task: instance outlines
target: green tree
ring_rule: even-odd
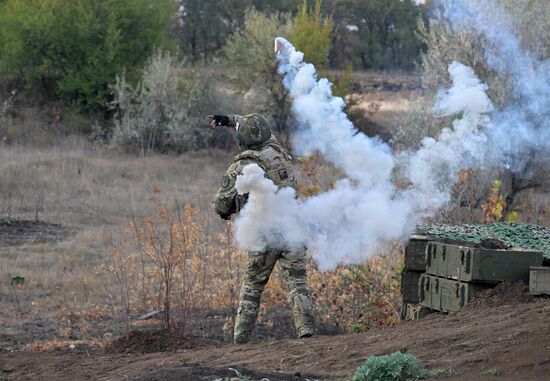
[[[423,16],[424,7],[418,7],[413,0],[333,0],[327,4],[332,9],[334,21],[336,25],[331,46],[331,67],[342,67],[345,62],[352,61],[355,67],[361,67],[365,69],[382,69],[401,68],[408,69],[413,68],[423,46],[416,34],[417,20]]]
[[[498,107],[506,105],[514,96],[511,80],[511,73],[494,71],[487,62],[486,53],[493,48],[485,37],[474,29],[465,25],[451,25],[445,17],[445,4],[440,4],[437,12],[430,18],[428,23],[418,23],[418,31],[427,49],[422,53],[420,69],[423,87],[429,95],[449,84],[448,66],[454,61],[458,61],[473,68],[480,80],[488,85],[488,94],[494,104]],[[451,202],[443,213],[442,220],[446,222],[478,222],[481,200],[486,196],[485,192],[494,193],[491,189],[487,189],[487,179],[496,178],[502,181],[502,195],[506,201],[502,217],[506,219],[518,217],[515,213],[515,202],[523,191],[534,191],[548,185],[548,165],[544,161],[530,160],[521,174],[504,169],[491,168],[486,171],[470,172],[462,185],[458,186]],[[485,7],[485,12],[493,12],[495,3],[513,17],[515,30],[523,49],[543,59],[548,59],[550,55],[550,11],[546,0],[531,0],[527,2],[520,2],[513,0],[497,0],[493,2],[479,2],[475,0],[463,0]],[[432,100],[419,98],[412,106],[411,110],[397,129],[392,140],[394,146],[404,149],[420,145],[420,140],[427,136],[437,137],[443,128],[449,127],[452,118],[439,118],[434,115]],[[525,152],[526,157],[535,157],[535,153]]]
[[[265,15],[251,8],[246,14],[244,26],[230,37],[223,50],[232,69],[234,81],[243,93],[252,91],[257,95],[253,97],[256,101],[252,106],[254,110],[270,116],[278,132],[286,129],[289,112],[288,95],[277,72],[278,66],[273,49],[274,39],[279,36],[289,37],[292,31],[293,22],[289,15],[275,13],[270,16]]]
[[[333,23],[331,18],[322,18],[321,11],[322,0],[316,0],[313,8],[309,8],[306,0],[304,0],[294,20],[294,29],[291,35],[291,41],[298,50],[303,52],[305,60],[313,64],[319,69],[325,68],[327,64],[332,30],[333,32]]]
[[[295,12],[300,0],[276,0],[272,1],[258,0],[180,0],[178,36],[181,52],[196,62],[202,61],[205,65],[212,61],[229,36],[244,27],[246,10],[254,8],[267,16],[284,12]]]
[[[112,88],[114,99],[111,106],[114,111],[114,127],[111,142],[112,146],[128,151],[146,155],[152,152],[182,152],[213,147],[225,148],[233,142],[232,134],[224,130],[215,131],[205,122],[205,117],[219,102],[210,79],[203,73],[197,73],[195,68],[187,67],[172,54],[159,51],[149,61],[143,70],[141,79],[135,87],[127,83],[124,77],[118,77]]]
[[[180,24],[178,30],[178,35],[181,52],[192,59],[195,62],[202,60],[205,64],[209,63],[224,44],[229,34],[243,26],[245,11],[251,4],[250,0],[231,1],[227,0],[216,1],[210,0],[182,0],[178,15]]]
[[[29,88],[47,93],[51,96],[83,109],[92,110],[105,110],[108,102],[108,85],[114,81],[117,74],[125,70],[128,78],[134,79],[147,58],[154,52],[155,47],[169,48],[172,44],[167,35],[171,18],[176,9],[173,0],[123,0],[111,1],[77,0],[66,1],[56,0],[4,0],[0,5],[0,73],[22,79]]]

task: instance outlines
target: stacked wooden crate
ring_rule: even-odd
[[[477,292],[502,282],[529,281],[530,267],[542,265],[542,253],[521,249],[488,249],[436,242],[429,242],[426,247],[426,258],[427,262],[426,271],[421,277],[419,283],[419,294],[420,304],[431,309],[441,311],[455,311],[463,307],[471,298]]]
[[[543,267],[542,264],[548,264],[548,256],[540,250],[518,248],[505,245],[501,249],[485,248],[484,242],[491,225],[479,225],[473,230],[460,230],[462,227],[444,227],[452,232],[452,240],[446,239],[444,233],[436,234],[426,229],[418,234],[411,236],[405,249],[405,265],[402,275],[401,293],[403,297],[402,319],[418,319],[434,311],[450,312],[462,308],[476,292],[496,285],[501,282],[530,282],[531,294],[550,293],[550,267]],[[525,227],[515,224],[510,228],[501,224],[497,228],[506,232],[525,231]],[[541,245],[545,250],[548,246],[545,237],[535,239],[544,241]],[[537,246],[528,242],[531,248]],[[455,235],[462,239],[456,240]],[[541,229],[536,229],[538,235]]]
[[[427,265],[426,250],[429,241],[428,237],[421,235],[412,235],[405,248],[404,267],[401,278],[401,292],[403,299],[401,318],[409,320],[415,320],[423,317],[430,313],[431,310],[420,305],[420,295],[419,288],[420,280],[426,270]]]

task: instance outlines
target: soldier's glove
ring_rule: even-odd
[[[230,220],[231,218],[231,214],[224,214],[219,216],[221,217],[220,218],[226,221]]]
[[[211,121],[211,126],[214,128],[218,126],[228,126],[229,124],[229,117],[225,115],[210,115]]]

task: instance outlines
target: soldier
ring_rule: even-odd
[[[278,260],[289,295],[295,327],[300,338],[311,337],[314,332],[314,320],[312,302],[306,280],[305,259],[305,250],[289,250],[281,248],[269,248],[264,251],[248,253],[245,276],[241,289],[239,306],[234,329],[234,343],[246,343],[251,336],[259,310],[261,295]],[[279,188],[290,187],[297,189],[297,183],[294,174],[290,156],[271,133],[268,120],[263,116],[256,113],[243,116],[235,115],[230,116],[218,115],[210,115],[212,127],[227,126],[235,128],[241,150],[222,178],[221,185],[212,203],[214,210],[223,219],[228,219],[242,209],[247,199],[247,195],[239,195],[235,187],[236,178],[247,164],[257,163],[265,172],[265,176],[273,181]]]

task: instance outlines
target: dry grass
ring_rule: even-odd
[[[38,213],[38,220],[61,224],[73,232],[68,239],[59,241],[29,242],[19,246],[0,246],[0,298],[4,307],[0,309],[0,321],[4,329],[0,337],[0,342],[12,345],[58,337],[77,337],[97,336],[102,329],[97,323],[108,317],[109,312],[99,296],[104,289],[98,267],[104,260],[104,255],[109,252],[104,239],[105,233],[114,231],[134,217],[151,214],[157,207],[151,198],[167,203],[189,203],[201,210],[196,219],[211,233],[222,231],[224,226],[210,211],[209,203],[230,157],[228,153],[219,151],[191,153],[179,156],[153,156],[142,158],[121,155],[92,146],[88,143],[75,139],[68,139],[51,148],[37,148],[17,146],[0,146],[0,210],[3,218],[22,219],[34,219]],[[12,286],[10,280],[14,275],[26,278],[24,285]]]
[[[0,217],[44,221],[60,224],[72,233],[63,240],[40,239],[17,246],[0,246],[0,299],[4,308],[0,308],[0,323],[4,328],[0,335],[0,347],[49,348],[70,343],[107,341],[129,327],[147,326],[156,322],[135,318],[150,308],[162,308],[161,290],[162,269],[152,263],[160,258],[153,248],[155,241],[144,242],[145,235],[158,227],[165,232],[171,228],[158,218],[163,205],[168,213],[173,213],[175,204],[189,204],[196,212],[192,218],[201,232],[195,248],[188,253],[196,269],[192,271],[176,268],[176,284],[173,289],[174,321],[184,316],[196,320],[206,336],[211,333],[204,323],[204,315],[189,316],[197,305],[207,304],[211,316],[223,320],[234,308],[236,300],[235,290],[226,295],[214,290],[238,283],[242,264],[234,261],[231,269],[227,265],[232,258],[238,259],[233,248],[218,235],[227,232],[227,225],[211,212],[209,204],[232,154],[220,151],[205,151],[174,156],[158,155],[139,157],[113,152],[77,138],[52,138],[52,134],[42,135],[46,119],[52,130],[66,119],[55,116],[55,111],[43,111],[44,117],[37,117],[35,109],[29,108],[30,116],[16,119],[11,124],[11,142],[28,141],[32,146],[0,145]],[[373,324],[394,322],[399,302],[394,270],[400,266],[401,257],[397,250],[388,250],[389,255],[373,259],[354,274],[344,268],[324,275],[318,272],[311,263],[309,270],[311,288],[317,299],[316,307],[320,322],[326,331],[362,330]],[[307,196],[329,189],[343,175],[320,157],[313,157],[297,162],[301,194]],[[401,109],[390,109],[395,102],[398,107],[409,105],[401,93],[385,88],[377,90],[367,88],[373,83],[382,81],[377,73],[374,78],[356,78],[369,93],[357,107],[370,109],[382,99],[385,103],[369,116],[378,123],[383,123],[388,130]],[[277,325],[268,307],[274,307],[290,318],[286,305],[286,293],[276,270],[264,295],[260,320],[267,332],[277,331]],[[204,269],[211,279],[201,279],[202,287],[190,287],[180,281],[188,275],[195,276],[197,269]],[[147,298],[143,298],[140,253],[148,260]],[[24,285],[11,285],[12,276],[25,277]],[[123,298],[125,278],[128,283],[128,301]],[[141,234],[143,252],[139,248],[136,230]],[[177,254],[173,257],[179,267],[183,263]],[[402,86],[409,86],[412,79],[406,77]],[[212,257],[202,256],[206,247]],[[226,331],[230,331],[231,321],[226,321]],[[388,78],[390,88],[396,82]],[[138,223],[138,230],[129,224]],[[192,301],[187,306],[181,301]]]
[[[375,129],[365,132],[384,136],[391,136],[399,125],[403,117],[407,115],[413,105],[419,98],[426,96],[420,87],[420,81],[417,74],[411,73],[373,72],[358,72],[353,74],[352,80],[353,84],[353,89],[352,97],[354,104],[351,111],[364,113],[369,121],[379,126],[379,130]]]
[[[139,157],[122,155],[74,139],[50,148],[0,146],[0,197],[3,218],[38,220],[60,224],[71,230],[68,238],[60,240],[49,239],[28,241],[18,246],[0,246],[0,297],[5,308],[0,309],[0,324],[5,327],[0,336],[0,345],[7,347],[48,348],[57,343],[94,343],[107,341],[130,328],[158,324],[162,319],[162,313],[154,321],[140,320],[136,317],[150,309],[164,310],[164,296],[170,295],[171,320],[191,332],[196,328],[205,335],[213,335],[213,328],[204,320],[207,315],[219,325],[214,336],[219,338],[221,327],[225,320],[224,337],[229,339],[243,263],[227,234],[227,225],[211,212],[209,202],[231,157],[230,153],[217,151],[168,156]],[[373,260],[362,269],[372,270],[373,278],[362,272],[353,286],[349,269],[321,275],[311,263],[309,272],[311,287],[317,298],[316,306],[321,326],[328,332],[363,329],[373,324],[395,322],[395,309],[398,305],[396,282],[393,271],[400,266],[400,254],[393,250],[391,255]],[[304,194],[314,194],[330,187],[342,174],[318,157],[299,161],[298,170]],[[260,320],[266,332],[275,331],[278,327],[289,335],[287,323],[274,322],[269,309],[286,310],[287,296],[277,270],[265,292]],[[170,291],[166,294],[166,261],[172,261]],[[10,279],[15,276],[24,277],[24,284],[12,285]],[[176,210],[176,202],[181,206],[188,204],[190,209]],[[383,301],[385,290],[392,296]],[[283,312],[284,318],[290,318],[290,312]],[[361,311],[370,308],[367,314]]]
[[[153,207],[149,201],[152,194],[163,200],[176,200],[186,202],[200,202],[214,192],[230,157],[228,153],[219,151],[191,153],[179,156],[151,156],[143,158],[121,155],[101,149],[95,149],[84,142],[75,141],[52,148],[0,147],[0,184],[1,206],[3,211],[12,210],[12,217],[33,218],[37,203],[35,193],[40,192],[44,201],[40,218],[46,220],[63,220],[63,224],[77,227],[88,226],[102,226],[139,214],[147,213]]]

